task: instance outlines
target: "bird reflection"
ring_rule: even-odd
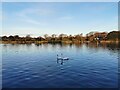
[[[61,62],[60,63],[62,66],[63,64],[64,63],[62,59],[60,60],[57,59],[57,63]]]

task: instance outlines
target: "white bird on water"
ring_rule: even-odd
[[[58,56],[58,53],[57,55],[57,59],[60,60],[69,60],[69,57],[63,57],[63,54],[61,52],[61,57]]]

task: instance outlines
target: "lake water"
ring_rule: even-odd
[[[74,44],[70,45],[62,44],[42,44],[38,45],[32,44],[1,44],[2,48],[2,84],[3,88],[61,88],[112,88],[117,88],[118,86],[118,54],[119,50],[118,46],[114,45],[106,45],[82,44]],[[61,55],[59,54],[63,53],[63,56],[69,57],[71,59],[67,60],[57,60],[57,54]]]

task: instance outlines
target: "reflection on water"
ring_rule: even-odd
[[[57,60],[57,64],[58,63],[60,62],[62,66],[63,64],[63,60]]]
[[[108,44],[110,43],[98,43],[100,44],[94,43],[88,43],[82,44],[80,43],[76,44],[78,43],[74,44],[65,44],[59,43],[61,44],[54,44],[56,43],[52,44],[50,44],[44,43],[46,44],[34,44],[36,47],[40,47],[41,46],[42,47],[43,46],[47,48],[50,46],[48,45],[51,45],[53,49],[54,48],[58,47],[63,48],[68,47],[73,48],[71,47],[75,46],[75,48],[80,48],[84,45],[87,47],[93,49],[91,48],[100,49],[98,48],[104,49],[115,50],[119,50],[120,47],[119,44],[114,43]],[[3,44],[3,47],[8,47],[6,46],[11,45],[11,47],[16,48],[20,46],[20,45],[24,45],[28,47],[28,48],[32,45],[34,45],[32,44]]]
[[[1,44],[2,48],[3,66],[2,70],[3,74],[3,87],[6,88],[13,88],[17,87],[17,88],[21,87],[28,88],[57,88],[59,87],[64,88],[68,87],[69,88],[98,88],[113,88],[118,87],[118,61],[119,45],[117,44],[101,44],[87,43],[85,44]],[[62,52],[64,56],[67,56],[71,59],[67,60],[57,60],[56,54],[61,54]]]

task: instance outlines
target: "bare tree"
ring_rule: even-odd
[[[46,35],[45,33],[44,37],[47,41],[48,36],[49,37],[47,33]]]

